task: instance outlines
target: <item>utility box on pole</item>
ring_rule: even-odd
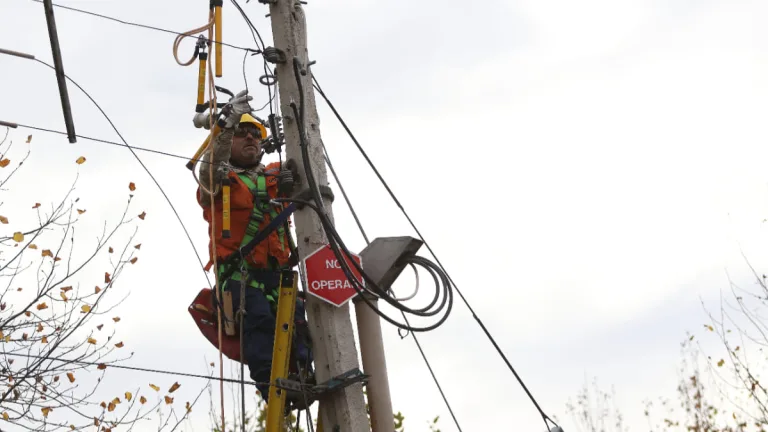
[[[301,2],[294,0],[258,0],[269,5],[275,49],[267,58],[275,64],[284,130],[286,156],[296,162],[302,175],[298,187],[307,190],[309,186],[303,173],[303,162],[298,125],[290,104],[304,102],[304,127],[308,146],[309,162],[318,185],[322,188],[328,184],[322,149],[319,122],[309,65],[305,15]],[[307,312],[313,348],[317,382],[323,382],[333,377],[359,367],[359,362],[348,303],[338,307],[313,296],[307,296]],[[362,385],[356,384],[328,395],[320,403],[320,419],[325,431],[358,432],[370,430],[364,402]],[[328,243],[319,217],[307,206],[293,214],[300,260]],[[298,85],[293,66],[293,57],[298,57],[301,67],[299,78],[302,85]],[[322,197],[328,216],[333,221],[330,197]]]

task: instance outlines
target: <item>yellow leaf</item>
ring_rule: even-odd
[[[115,411],[113,410],[117,407],[116,406],[114,403],[110,402],[108,406],[108,411],[110,412]]]
[[[33,244],[29,244],[28,248],[31,249],[36,249],[34,250],[38,249],[37,245]]]
[[[83,164],[86,160],[86,158],[82,156],[80,157],[76,160],[77,165],[78,164]]]
[[[175,382],[171,387],[169,390],[169,393],[172,393],[176,391],[180,386],[181,385],[177,382]]]
[[[70,429],[74,431],[76,428],[74,425],[70,425]]]
[[[130,182],[129,185],[129,190],[131,191],[135,191],[136,188],[134,183],[132,182]]]
[[[42,407],[41,410],[43,414],[43,416],[47,418],[47,417],[51,410],[52,412],[52,408],[46,407]]]
[[[87,211],[84,209],[77,209],[78,214],[83,214]]]
[[[168,396],[164,396],[164,401],[165,399],[166,404],[172,404],[174,399]]]
[[[98,342],[93,338],[88,338],[87,341],[88,343],[96,345],[95,344]]]
[[[10,160],[6,158],[5,158],[1,160],[0,161],[0,167],[4,167],[3,168],[9,165],[10,164]]]
[[[735,349],[735,351],[739,351],[740,350],[740,346],[737,346]]]
[[[44,302],[42,303],[41,303],[36,306],[37,310],[43,310],[48,308],[47,304]]]
[[[125,398],[127,401],[131,401],[132,399],[132,393],[130,392],[125,392]]]
[[[0,223],[4,224],[8,224],[9,222],[7,218],[3,216],[0,216]]]
[[[713,332],[714,330],[714,328],[710,325],[705,325],[705,326],[709,331]]]
[[[45,344],[49,343],[48,342],[47,336],[43,336],[41,340],[41,343]]]
[[[121,402],[119,398],[117,397],[115,397],[112,402],[116,404],[120,404]]]
[[[47,249],[42,251],[42,256],[45,257],[53,257],[53,255],[51,251]]]
[[[66,302],[68,301],[68,297],[67,297],[65,292],[60,292],[60,297],[64,300],[62,301]]]
[[[10,342],[11,338],[11,336],[10,335],[6,335],[4,339],[5,342]]]
[[[102,408],[106,408],[107,406],[106,402],[102,401],[100,405]]]
[[[147,212],[142,212],[138,217],[143,220],[145,219],[146,213]]]
[[[130,260],[131,264],[135,264],[135,262],[136,262],[138,258],[136,257],[135,257]]]
[[[123,342],[120,342],[114,345],[118,348],[122,348],[124,346]]]
[[[91,306],[87,305],[83,305],[81,308],[81,309],[83,313],[87,313],[91,311]]]
[[[149,385],[153,390],[158,391],[161,389],[157,386],[153,384],[149,384]]]
[[[23,233],[19,232],[15,232],[13,235],[13,240],[16,242],[21,242],[24,240],[24,236]]]
[[[2,415],[3,419],[7,421],[8,419],[9,421],[9,416],[7,412],[3,412]]]
[[[144,396],[141,396],[140,398],[140,402],[141,404],[145,404],[147,400]]]
[[[185,407],[187,412],[191,412],[191,406],[189,402],[186,402],[186,403]]]
[[[723,359],[722,359],[718,361],[718,364],[717,362],[718,367],[722,367],[724,364],[725,363]]]

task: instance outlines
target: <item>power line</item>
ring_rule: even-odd
[[[65,77],[87,96],[102,114],[116,133],[131,152],[139,163],[144,169],[156,185],[168,203],[178,220],[191,245],[196,256],[200,264],[200,267],[205,276],[206,282],[211,286],[205,267],[189,232],[183,222],[178,212],[168,196],[157,180],[138,155],[128,143],[113,123],[111,119],[101,107],[91,96],[87,91],[69,76],[65,74]],[[54,70],[54,66],[36,58],[34,60]]]
[[[381,175],[343,119],[323,91],[313,73],[314,87],[325,101],[343,127],[378,178],[417,234],[447,277],[487,337],[528,396],[542,417],[548,430],[549,426],[548,421],[559,427],[542,409],[530,391],[524,383],[482,321],[477,315],[467,300],[463,295],[438,258],[404,208]]]
[[[50,360],[57,361],[65,363],[82,365],[87,366],[99,366],[104,365],[109,368],[115,368],[142,372],[146,372],[170,375],[204,379],[208,380],[235,383],[239,384],[243,382],[250,385],[261,385],[259,384],[269,385],[269,383],[262,383],[216,377],[204,375],[188,373],[138,367],[85,361],[65,359],[60,357],[46,357],[27,354],[9,353],[3,353],[3,355],[35,359]]]
[[[76,134],[75,137],[100,143],[118,146],[121,147],[132,148],[133,150],[137,150],[185,160],[192,160],[198,162],[216,165],[220,165],[222,163],[215,163],[200,159],[192,159],[186,156],[176,154],[152,149],[134,146],[130,146],[120,143],[103,139],[97,138]],[[18,127],[61,135],[67,135],[67,132],[18,123],[17,124]]]
[[[421,345],[416,336],[415,332],[408,332],[412,336],[423,359],[453,420],[458,430],[461,432],[462,430],[453,410],[443,390]],[[364,229],[350,200],[345,192],[341,182],[333,167],[325,145],[321,142],[324,153],[325,159],[334,178],[339,187],[346,202],[366,243],[371,244]],[[408,327],[410,324],[404,312],[400,311]]]
[[[100,18],[120,23],[125,25],[138,27],[161,32],[172,34],[179,36],[184,34],[183,32],[179,32],[162,28],[119,19],[89,11],[68,6],[53,3],[53,6],[71,11],[89,15]],[[248,48],[238,46],[223,42],[218,42],[221,45],[230,47],[236,49],[258,53],[259,51]],[[43,0],[30,0],[34,2],[43,3]],[[208,41],[215,44],[218,43],[213,41]]]

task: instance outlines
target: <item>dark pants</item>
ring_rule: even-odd
[[[249,285],[245,289],[245,307],[246,313],[243,324],[244,341],[244,357],[249,369],[251,379],[257,383],[257,387],[266,403],[268,401],[274,340],[277,303],[271,304],[261,289]],[[290,370],[295,371],[297,360],[301,363],[302,370],[311,366],[312,354],[309,345],[309,338],[305,312],[304,301],[297,297],[295,308],[294,333],[290,363]],[[279,284],[279,277],[274,277],[275,274],[268,273],[264,275],[255,275],[251,277],[264,284],[266,292],[276,291]],[[237,315],[240,305],[240,282],[228,280],[226,289],[231,290],[232,294],[234,315]],[[236,332],[240,331],[238,322]]]

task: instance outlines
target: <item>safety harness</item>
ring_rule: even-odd
[[[266,178],[264,174],[259,174],[255,182],[247,175],[242,173],[237,175],[251,192],[253,197],[253,206],[245,232],[238,251],[233,252],[230,256],[219,265],[219,280],[224,282],[221,288],[225,291],[230,281],[241,281],[243,272],[248,274],[248,286],[264,290],[265,284],[250,276],[259,273],[277,273],[282,269],[274,259],[267,258],[268,269],[254,268],[245,258],[250,255],[252,249],[276,230],[281,247],[285,248],[285,238],[288,237],[289,246],[293,252],[297,248],[287,226],[288,217],[297,209],[293,203],[283,209],[282,204],[271,204],[266,185]],[[263,292],[271,304],[276,304],[276,287],[274,292]],[[263,222],[267,213],[270,217],[270,223],[260,231],[259,227]],[[275,282],[271,286],[278,287]]]

